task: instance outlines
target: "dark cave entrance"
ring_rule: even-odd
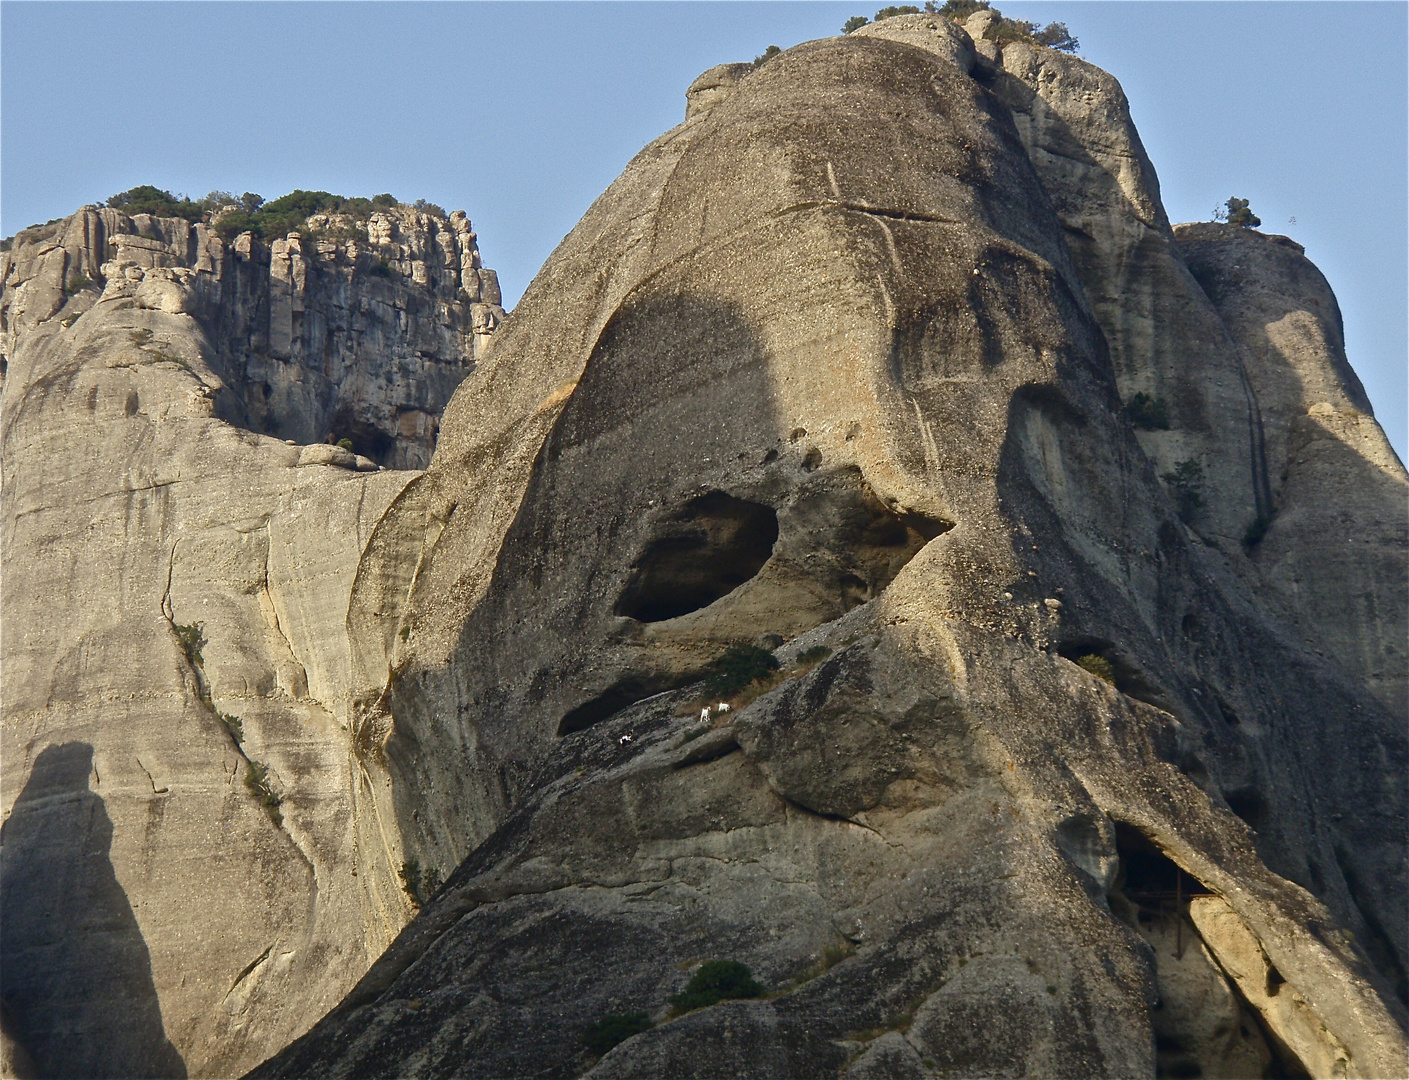
[[[1116,821],[1116,845],[1120,867],[1109,897],[1112,912],[1150,945],[1159,1000],[1151,1014],[1156,1056],[1156,1077],[1172,1080],[1197,1080],[1204,1077],[1258,1077],[1267,1080],[1310,1080],[1299,1060],[1266,1025],[1260,1013],[1243,996],[1235,981],[1224,973],[1205,946],[1189,915],[1189,898],[1211,894],[1211,890],[1168,858],[1136,827]],[[1202,1015],[1207,999],[1198,993],[1198,965],[1208,968],[1203,977],[1224,981],[1237,1002],[1236,1015],[1229,1015],[1222,1027],[1211,1027]],[[1282,979],[1273,967],[1268,974],[1270,993],[1272,980]]]
[[[778,518],[773,508],[715,491],[690,500],[675,514],[661,523],[658,533],[635,564],[633,573],[614,611],[646,623],[669,620],[710,605],[755,576],[771,554],[778,537]]]

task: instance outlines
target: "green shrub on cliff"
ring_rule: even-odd
[[[713,960],[702,964],[689,981],[684,991],[669,998],[674,1011],[678,1014],[715,1004],[721,1000],[755,998],[764,995],[764,988],[754,980],[748,967],[740,962],[728,960]]]
[[[728,697],[739,692],[756,680],[765,676],[779,668],[779,662],[771,652],[753,644],[735,644],[711,665],[712,673],[705,685],[706,692],[715,697]]]
[[[1204,504],[1203,492],[1204,472],[1202,465],[1195,459],[1187,459],[1177,463],[1173,470],[1163,473],[1161,478],[1166,484],[1180,516],[1186,523],[1190,523]]]
[[[1229,197],[1222,212],[1216,212],[1215,218],[1225,220],[1227,224],[1250,228],[1254,228],[1261,225],[1261,220],[1250,211],[1249,200],[1233,197]]]
[[[653,1025],[646,1013],[638,1012],[629,1014],[616,1014],[610,1015],[595,1023],[588,1025],[583,1034],[583,1042],[592,1053],[598,1056],[603,1055],[620,1043],[633,1036],[650,1029]]]

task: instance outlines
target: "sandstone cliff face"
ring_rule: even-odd
[[[1337,612],[1298,582],[1315,571],[1314,537],[1296,478],[1324,485],[1323,460],[1383,481],[1345,509],[1366,517],[1380,568],[1335,567],[1364,599],[1404,565],[1403,467],[1384,452],[1342,361],[1294,288],[1246,297],[1221,256],[1175,239],[1115,81],[1080,61],[1019,45],[1000,50],[941,19],[917,15],[792,49],[756,69],[717,68],[694,83],[686,121],[642,151],[552,256],[449,409],[432,466],[394,497],[364,549],[350,603],[354,753],[403,858],[455,873],[336,1010],[254,1076],[587,1076],[1394,1075],[1404,1070],[1404,732],[1385,690],[1404,673],[1393,620],[1361,602]],[[775,647],[781,673],[701,723],[709,666],[740,639]],[[744,961],[769,993],[671,1017],[668,999],[703,959]],[[577,1038],[591,1022],[642,1010],[659,1022],[596,1059]],[[1125,405],[1137,390],[1168,403],[1168,428],[1136,431]],[[1203,502],[1184,501],[1163,476],[1189,460],[1203,467]],[[1288,332],[1256,358],[1252,333],[1272,310]],[[1326,397],[1340,427],[1313,450],[1306,442]],[[1273,237],[1217,235],[1229,243],[1285,251]]]
[[[338,215],[312,217],[309,237],[294,235],[264,244],[247,232],[227,242],[204,224],[88,208],[61,222],[17,234],[14,249],[1,255],[0,348],[8,364],[22,335],[51,318],[73,318],[95,300],[129,297],[141,308],[194,316],[209,338],[208,359],[225,384],[216,406],[221,418],[262,433],[306,443],[348,437],[357,451],[391,468],[424,468],[434,447],[439,414],[503,315],[497,276],[481,265],[472,225],[461,211],[446,220],[402,207],[375,213],[363,224]]]
[[[47,1076],[209,1076],[238,1074],[286,1043],[336,1002],[411,915],[348,735],[351,652],[345,617],[357,564],[379,514],[414,476],[316,440],[342,431],[391,462],[423,461],[433,444],[439,407],[473,366],[473,320],[493,276],[481,270],[463,214],[445,222],[407,213],[384,215],[374,251],[395,252],[389,277],[365,273],[365,246],[350,240],[303,246],[296,237],[264,247],[245,235],[226,245],[205,227],[88,209],[4,253],[3,336],[6,375],[0,412],[4,496],[3,695],[3,954],[6,1054]]]

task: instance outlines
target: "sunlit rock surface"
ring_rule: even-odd
[[[348,603],[360,556],[382,511],[416,474],[378,466],[428,458],[443,401],[474,366],[473,314],[486,289],[467,220],[389,212],[380,248],[410,265],[371,275],[352,240],[297,257],[298,237],[263,246],[247,234],[227,245],[206,227],[100,209],[19,236],[1,262],[5,379],[0,415],[3,456],[3,842],[3,999],[7,1068],[51,1077],[237,1075],[289,1041],[339,1000],[413,913],[351,747]],[[344,432],[362,454],[319,442]]]
[[[448,409],[432,466],[394,496],[361,556],[349,609],[354,752],[397,860],[447,882],[331,1015],[253,1074],[275,1076],[1391,1076],[1404,1072],[1405,831],[1402,631],[1393,614],[1405,574],[1404,472],[1368,413],[1309,263],[1274,266],[1243,282],[1219,244],[1277,263],[1291,248],[1255,232],[1171,230],[1117,83],[1081,60],[1024,45],[1001,48],[927,15],[793,48],[755,69],[714,69],[691,87],[687,120],[643,150],[555,252]],[[705,959],[743,961],[769,993],[672,1016],[668,1001]],[[779,671],[722,710],[699,680],[738,641],[774,649]],[[1326,560],[1342,584],[1299,586],[1319,570],[1311,520],[1335,506],[1367,533],[1376,563]],[[597,1058],[581,1040],[589,1024],[642,1011],[657,1023]],[[1320,470],[1331,460],[1367,487],[1337,496]],[[1340,588],[1357,599],[1335,610],[1321,598]]]

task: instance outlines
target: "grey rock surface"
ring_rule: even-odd
[[[336,1003],[414,912],[376,823],[349,737],[352,656],[345,616],[358,561],[380,513],[417,473],[388,469],[333,444],[299,445],[253,430],[252,402],[265,399],[265,377],[291,388],[259,421],[277,432],[323,438],[330,409],[347,408],[386,436],[386,458],[415,459],[432,443],[439,405],[471,367],[465,263],[475,255],[463,214],[447,223],[407,213],[384,215],[382,246],[410,258],[409,280],[364,274],[347,240],[299,263],[293,240],[262,248],[247,234],[226,245],[204,227],[89,208],[6,251],[0,307],[6,378],[0,403],[5,587],[0,607],[4,707],[0,751],[4,814],[0,933],[6,1068],[64,1077],[237,1075],[278,1049]],[[303,344],[281,355],[258,344],[296,300],[303,302]],[[398,434],[400,391],[414,383],[426,426]],[[415,258],[430,243],[438,260],[418,284]],[[293,268],[281,310],[279,266]]]
[[[1114,79],[1050,50],[994,46],[999,66],[967,65],[950,29],[912,21],[794,48],[756,68],[696,84],[717,93],[639,155],[545,264],[476,375],[452,399],[432,466],[394,497],[364,550],[350,604],[353,746],[395,859],[455,872],[336,1009],[252,1076],[967,1076],[1398,1075],[1405,1069],[1405,733],[1376,673],[1315,642],[1318,610],[1267,587],[1272,548],[1245,550],[1245,530],[1274,504],[1254,431],[1276,364],[1304,364],[1344,389],[1334,354],[1249,361],[1237,286],[1210,295],[1185,263]],[[674,1015],[669,1000],[711,958],[745,962],[768,993]],[[708,674],[733,643],[780,639],[778,672],[719,709]],[[591,1023],[643,1011],[656,1023],[595,1058],[580,1038]],[[1186,459],[1203,463],[1206,499],[1184,521],[1167,473]],[[1127,405],[1141,387],[1168,402],[1169,427],[1137,431]],[[1346,511],[1404,527],[1403,505],[1376,489]],[[1265,412],[1295,426],[1315,403],[1270,397]],[[1297,488],[1279,489],[1271,532],[1297,519]],[[1392,623],[1337,622],[1343,640],[1370,641]]]

